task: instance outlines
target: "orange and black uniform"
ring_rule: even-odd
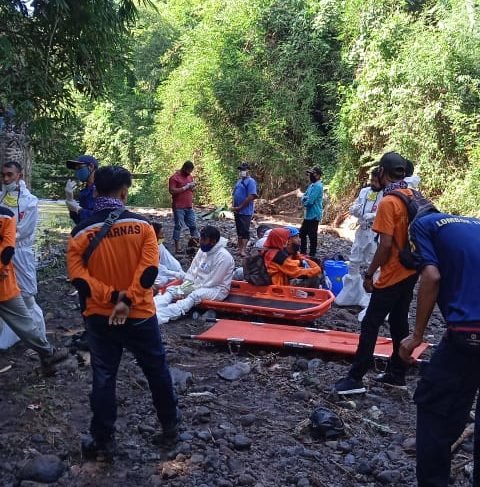
[[[289,279],[298,278],[308,278],[317,276],[322,272],[318,265],[309,259],[305,259],[311,268],[303,268],[301,261],[289,255],[285,247],[286,247],[290,232],[286,229],[278,228],[271,231],[264,245],[267,250],[264,252],[264,259],[267,271],[271,278],[274,285],[289,285]]]
[[[0,301],[7,301],[15,297],[20,295],[20,290],[17,283],[12,260],[15,252],[16,232],[16,222],[14,213],[6,208],[0,206]]]
[[[10,210],[0,206],[0,316],[22,341],[32,349],[38,352],[42,358],[51,357],[54,352],[53,348],[33,322],[30,311],[27,308],[23,299],[20,294],[20,290],[17,284],[13,262],[12,260],[15,252],[16,234],[16,221],[14,213]]]
[[[406,365],[398,355],[401,340],[407,336],[409,332],[408,313],[417,277],[416,271],[405,268],[400,262],[399,251],[406,245],[408,237],[408,212],[405,204],[396,195],[388,195],[387,191],[380,204],[372,228],[376,233],[392,236],[393,242],[390,255],[386,263],[381,266],[379,279],[374,282],[374,289],[364,318],[361,325],[361,331],[359,345],[349,375],[356,380],[360,380],[369,368],[373,358],[374,349],[379,330],[388,315],[393,346],[393,352],[386,369],[386,374],[404,380]],[[408,189],[397,189],[411,198],[412,192]]]
[[[111,210],[107,209],[96,212],[73,229],[68,247],[68,269],[71,280],[79,292],[85,317],[93,315],[109,316],[118,298],[119,291],[126,291],[125,302],[130,305],[130,318],[148,318],[155,314],[155,307],[153,301],[152,286],[157,275],[159,258],[158,244],[153,228],[145,218],[126,210],[112,227],[91,256],[86,268],[83,262],[82,257],[92,239],[100,229]]]
[[[100,229],[113,208],[106,208],[96,212],[73,229],[68,246],[68,270],[72,282],[79,291],[87,332],[87,338],[90,351],[93,376],[92,392],[90,402],[93,414],[90,431],[96,443],[101,445],[112,439],[117,415],[115,395],[116,377],[124,347],[129,349],[142,369],[147,379],[158,418],[164,428],[176,422],[176,409],[177,401],[166,360],[153,302],[152,286],[157,275],[159,258],[158,244],[153,228],[145,218],[132,212],[125,210],[100,242],[85,267],[82,257],[91,240]],[[109,318],[118,299],[120,291],[127,291],[123,301],[131,308],[125,325],[109,325]]]
[[[282,285],[289,286],[289,279],[300,278],[310,278],[319,276],[321,273],[320,267],[313,261],[307,258],[299,259],[288,255],[286,251],[278,251],[277,255],[268,265],[267,270],[272,280],[272,284],[277,285]],[[309,266],[308,268],[303,267],[302,260],[305,260]]]

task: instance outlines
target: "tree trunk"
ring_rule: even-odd
[[[27,187],[30,187],[31,181],[32,163],[33,157],[31,148],[26,134],[25,125],[15,126],[12,122],[4,125],[0,129],[0,168],[6,161],[16,161],[22,166],[24,178]]]

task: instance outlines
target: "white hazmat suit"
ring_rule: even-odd
[[[343,288],[337,296],[335,303],[341,306],[345,306],[358,305],[364,307],[368,306],[370,295],[366,293],[363,287],[363,279],[360,273],[361,267],[370,265],[377,248],[376,235],[371,229],[376,213],[379,204],[383,196],[383,192],[374,192],[370,186],[363,188],[349,211],[351,215],[357,217],[358,224],[350,256],[349,273],[343,277]]]
[[[215,246],[208,252],[198,250],[188,270],[183,276],[184,286],[170,286],[164,294],[155,296],[156,314],[160,324],[166,323],[172,319],[178,318],[184,315],[203,300],[222,300],[226,298],[229,292],[234,268],[234,259],[226,249],[227,239],[221,237]],[[183,298],[174,302],[178,298]]]
[[[181,278],[185,275],[180,263],[173,256],[163,244],[159,244],[159,250],[160,260],[158,268],[158,274],[155,283],[160,286],[164,286],[170,281],[174,279]]]
[[[44,338],[46,337],[45,323],[42,310],[35,301],[35,296],[37,292],[36,261],[33,248],[38,217],[38,199],[27,188],[24,181],[20,179],[18,191],[8,192],[3,189],[0,193],[0,205],[9,209],[15,214],[17,225],[17,232],[15,250],[13,261],[17,280],[24,301],[31,314],[33,322]],[[1,320],[0,329],[4,331],[0,336],[0,348],[6,348],[1,345],[9,341],[9,346],[17,341],[15,334]]]

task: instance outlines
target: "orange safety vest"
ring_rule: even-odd
[[[98,315],[110,316],[120,291],[126,291],[126,300],[130,305],[130,318],[142,319],[152,317],[155,312],[152,289],[158,271],[159,255],[158,245],[153,228],[145,218],[127,210],[121,216],[113,225],[92,254],[85,268],[82,257],[90,242],[101,227],[112,209],[106,209],[96,212],[74,228],[69,239],[67,256],[68,272],[71,280],[79,292],[84,316]]]
[[[7,301],[19,295],[21,290],[18,287],[12,260],[15,251],[16,233],[16,221],[14,213],[10,210],[0,206],[0,301]]]

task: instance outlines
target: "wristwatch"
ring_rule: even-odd
[[[366,271],[364,274],[364,279],[368,280],[372,280],[373,279],[373,275],[369,274]]]

